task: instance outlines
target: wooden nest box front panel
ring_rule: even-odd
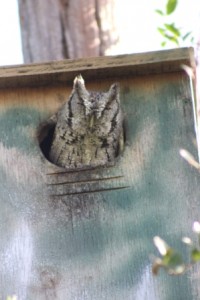
[[[0,258],[1,264],[0,287],[0,298],[15,294],[20,299],[82,299],[86,300],[117,299],[194,299],[199,292],[195,279],[195,271],[179,279],[160,276],[152,281],[151,261],[149,257],[154,251],[152,239],[157,235],[177,245],[177,238],[187,235],[193,221],[199,218],[199,179],[196,173],[179,155],[179,151],[183,148],[196,155],[194,126],[192,104],[192,86],[181,65],[190,65],[191,57],[191,49],[179,49],[159,52],[71,61],[53,62],[40,65],[27,65],[0,69],[0,200],[1,204],[0,217]],[[74,77],[80,74],[84,77],[88,90],[106,91],[114,81],[120,84],[120,98],[124,116],[125,145],[123,151],[112,165],[97,168],[67,169],[56,166],[48,160],[48,150],[51,128],[43,126],[45,121],[56,112],[68,98],[72,89]]]

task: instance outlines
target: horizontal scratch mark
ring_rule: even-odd
[[[118,187],[112,188],[102,189],[87,191],[75,192],[62,194],[54,195],[49,195],[52,197],[60,197],[67,196],[76,195],[87,194],[91,193],[104,192],[109,191],[120,190],[130,188],[130,186],[121,186],[123,187]]]
[[[114,167],[113,163],[112,165],[107,165],[106,167],[102,166],[97,167],[83,168],[78,169],[80,168],[75,169],[77,170],[74,169],[63,171],[56,172],[50,173],[45,174],[48,176],[57,175],[63,175],[72,173],[85,172],[89,171],[102,170],[104,169],[105,170],[109,168],[113,168]]]
[[[77,181],[68,181],[56,183],[47,183],[48,186],[53,186],[64,185],[80,183],[80,184],[83,183],[88,183],[92,182],[105,181],[117,179],[125,177],[121,175],[118,176],[109,177],[99,178],[88,179]]]

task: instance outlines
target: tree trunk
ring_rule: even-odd
[[[117,32],[115,22],[115,9],[114,4],[115,0],[29,0],[18,0],[21,26],[24,62],[28,63],[62,59],[67,58],[76,58],[112,54],[112,48],[117,44],[118,40]]]

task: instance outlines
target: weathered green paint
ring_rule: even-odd
[[[0,282],[0,294],[3,300],[7,294],[17,294],[20,299],[59,299],[80,300],[123,299],[146,300],[197,299],[200,295],[194,271],[181,277],[170,277],[164,273],[154,279],[151,272],[151,262],[149,255],[156,252],[151,239],[158,234],[174,246],[181,247],[181,243],[176,242],[184,235],[188,235],[193,221],[199,219],[199,176],[179,155],[179,148],[185,148],[195,154],[197,150],[193,147],[194,129],[190,88],[188,78],[181,72],[134,77],[119,77],[112,80],[104,80],[88,83],[88,87],[105,88],[117,79],[121,87],[121,99],[125,116],[126,140],[125,151],[114,167],[70,173],[63,173],[63,169],[51,166],[42,155],[36,137],[37,126],[52,113],[47,100],[49,96],[46,89],[30,89],[30,96],[22,89],[16,89],[17,106],[12,107],[15,96],[7,103],[4,98],[8,99],[10,94],[6,90],[0,93],[0,189],[1,193],[0,230],[0,259],[1,263]],[[58,87],[52,90],[51,101],[58,101],[58,94],[64,96],[66,92],[65,87]],[[39,97],[38,104],[35,99]],[[27,97],[27,103],[23,100]]]

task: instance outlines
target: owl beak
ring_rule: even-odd
[[[92,114],[89,119],[89,127],[92,128],[94,124],[94,117],[95,119],[94,114]]]

